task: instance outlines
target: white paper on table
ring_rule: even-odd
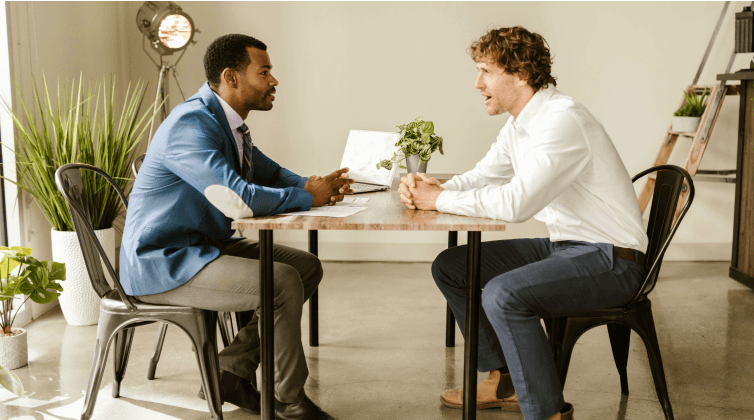
[[[365,197],[344,197],[343,201],[336,203],[336,206],[340,206],[361,207],[365,207],[369,199],[368,197],[364,198]]]
[[[288,213],[284,213],[287,215],[311,216],[324,217],[346,217],[352,215],[361,211],[366,210],[366,207],[338,206],[324,206],[308,211],[304,211]]]

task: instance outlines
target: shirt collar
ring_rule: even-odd
[[[235,131],[239,127],[244,124],[243,120],[237,112],[220,97],[217,93],[213,92],[217,98],[219,102],[225,113],[231,131]]]
[[[555,86],[549,86],[548,88],[539,90],[530,100],[525,106],[517,118],[514,117],[514,123],[521,126],[525,130],[530,133],[530,125],[534,122],[537,115],[545,104],[555,92]]]

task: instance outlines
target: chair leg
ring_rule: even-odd
[[[564,389],[573,348],[578,338],[579,334],[574,325],[569,318],[564,317],[562,318],[551,318],[552,331],[551,340],[551,348],[555,361],[556,369],[561,385],[561,389]]]
[[[315,290],[311,296],[309,300],[309,335],[310,339],[309,342],[310,347],[319,347],[319,336],[318,307],[318,290]]]
[[[112,398],[119,398],[120,385],[125,373],[128,361],[135,328],[127,328],[116,333],[114,339],[113,359],[114,377],[112,387]]]
[[[219,375],[219,360],[217,356],[216,332],[217,314],[211,311],[202,311],[203,315],[201,319],[197,319],[196,328],[191,329],[187,329],[193,343],[202,379],[203,388],[212,418],[216,420],[222,420],[222,402],[220,394]]]
[[[451,348],[455,346],[455,335],[456,321],[453,313],[448,303],[446,310],[446,347]]]
[[[147,376],[148,380],[153,380],[155,376],[156,367],[160,357],[164,342],[168,325],[168,323],[163,322],[160,323],[160,327],[154,349],[152,357],[150,361],[149,368]]]
[[[218,312],[218,325],[220,332],[222,342],[224,347],[228,347],[232,339],[229,328],[228,323],[230,323],[230,314],[226,312]]]
[[[627,366],[629,351],[631,330],[629,326],[613,323],[609,323],[607,327],[613,354],[615,363],[620,376],[621,392],[624,396],[629,394],[627,378]]]
[[[638,312],[636,318],[637,324],[635,329],[642,339],[648,352],[648,356],[658,398],[663,408],[666,420],[674,420],[672,409],[668,394],[667,385],[662,362],[659,344],[657,337],[651,309]]]
[[[92,415],[106,364],[111,334],[107,327],[108,322],[101,312],[98,328],[98,334],[95,346],[95,352],[90,373],[89,381],[86,394],[85,399],[80,418],[82,420],[89,420]]]

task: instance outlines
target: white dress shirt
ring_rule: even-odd
[[[241,134],[237,128],[244,124],[243,120],[237,112],[229,105],[215,92],[214,93],[225,113],[229,125],[237,145],[239,155],[239,162],[242,162],[243,156],[243,139]]]
[[[436,204],[438,211],[455,214],[498,219],[512,223],[522,222],[532,217],[547,224],[551,241],[573,240],[595,243],[608,243],[645,252],[648,240],[643,226],[637,198],[627,171],[604,127],[583,105],[551,87],[537,92],[527,104],[517,118],[511,116],[486,155],[470,172],[454,177],[443,185],[444,191],[439,195]]]

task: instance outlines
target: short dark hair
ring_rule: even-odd
[[[521,79],[526,78],[529,85],[533,88],[535,92],[547,87],[550,83],[556,87],[556,79],[550,74],[552,62],[549,46],[544,38],[539,34],[530,32],[521,26],[516,26],[507,28],[491,29],[478,40],[472,43],[470,47],[471,56],[474,61],[489,60],[504,68],[505,72],[512,74],[518,74]]]
[[[230,68],[242,73],[250,63],[250,60],[246,48],[251,47],[266,51],[267,47],[262,41],[247,35],[239,34],[228,34],[215,39],[208,47],[204,56],[203,61],[206,77],[212,87],[218,87],[220,84],[220,77],[225,68]]]

